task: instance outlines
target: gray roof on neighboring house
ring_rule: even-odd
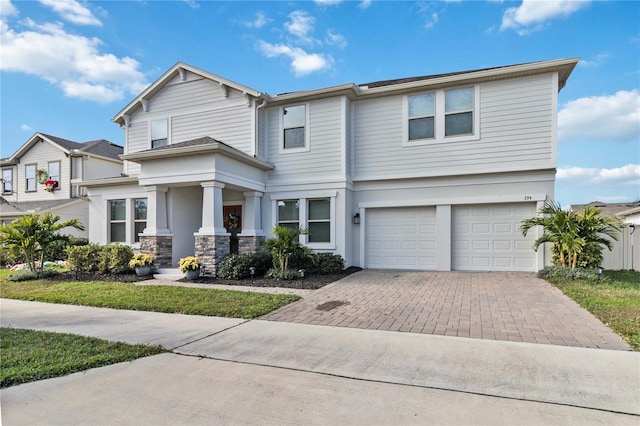
[[[571,205],[571,210],[575,212],[580,213],[586,206],[598,208],[601,212],[602,215],[611,217],[615,218],[617,214],[633,208],[638,206],[638,202],[616,203],[606,203],[598,201],[594,201],[587,204],[583,204]]]
[[[30,149],[36,141],[45,138],[67,151],[74,151],[80,153],[99,156],[119,161],[121,161],[119,157],[124,152],[123,147],[103,139],[80,143],[51,135],[38,132],[9,158],[0,160],[4,163],[14,163],[26,152]]]
[[[123,147],[113,143],[107,140],[101,139],[82,143],[81,146],[80,151],[89,154],[99,155],[105,157],[114,159],[119,160],[119,155],[123,153]]]
[[[18,215],[26,213],[37,213],[46,212],[70,203],[75,202],[82,199],[75,198],[73,199],[57,200],[32,201],[16,202],[10,202],[0,195],[0,214],[3,216],[7,216]]]

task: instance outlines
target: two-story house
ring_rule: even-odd
[[[544,252],[531,249],[535,233],[523,237],[519,229],[521,220],[533,216],[545,200],[553,199],[556,167],[557,97],[579,59],[572,58],[361,84],[350,84],[276,95],[264,93],[183,63],[177,63],[115,115],[113,120],[125,130],[124,177],[83,182],[90,196],[90,240],[97,242],[121,241],[140,245],[140,250],[154,254],[159,267],[175,266],[180,257],[196,254],[211,268],[230,251],[230,227],[238,227],[239,252],[255,250],[275,224],[309,229],[300,240],[312,249],[343,255],[347,265],[375,268],[441,270],[535,271],[544,267]]]
[[[106,140],[98,140],[80,143],[37,132],[10,157],[0,160],[0,166],[2,174],[0,204],[0,222],[8,223],[20,216],[33,213],[51,213],[61,216],[62,220],[77,218],[86,226],[89,222],[89,209],[87,200],[82,196],[74,182],[107,177],[119,176],[122,171],[122,161],[118,156],[123,153],[123,148]],[[77,236],[88,237],[88,231],[80,231],[69,229],[68,233]]]

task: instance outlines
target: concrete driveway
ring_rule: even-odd
[[[618,350],[631,350],[630,346],[595,317],[563,294],[555,287],[531,273],[493,272],[444,272],[364,270],[314,292],[311,296],[282,308],[261,318],[266,320],[319,325],[393,331],[555,345]]]

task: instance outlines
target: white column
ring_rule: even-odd
[[[262,228],[261,213],[261,199],[264,194],[261,192],[255,191],[243,192],[245,199],[245,208],[243,220],[243,225],[240,236],[264,236],[265,234]]]
[[[168,188],[163,186],[146,186],[145,189],[147,192],[147,225],[142,234],[151,236],[156,235],[170,235],[170,230],[168,229],[167,214],[167,208],[166,195]]]
[[[451,271],[452,259],[452,210],[451,205],[438,205],[436,208],[436,247],[437,251],[436,258],[436,270],[441,271]]]
[[[201,183],[203,190],[202,225],[197,234],[212,235],[229,235],[223,225],[223,203],[222,190],[225,186],[223,183],[215,181]]]

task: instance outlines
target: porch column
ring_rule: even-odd
[[[245,199],[245,208],[243,220],[243,228],[238,236],[239,242],[239,253],[255,253],[260,247],[261,242],[264,240],[265,234],[262,228],[261,213],[261,199],[264,193],[256,191],[243,192]]]
[[[170,268],[172,265],[172,235],[168,228],[166,195],[168,188],[163,186],[146,186],[147,196],[147,225],[140,237],[140,249],[142,253],[146,253],[152,255],[154,259],[154,265],[159,268]]]
[[[225,185],[219,181],[202,182],[201,184],[203,191],[202,224],[197,234],[195,232],[195,256],[201,260],[206,274],[216,274],[216,266],[219,261],[230,254],[230,235],[224,227],[223,222],[223,203],[222,190]]]

